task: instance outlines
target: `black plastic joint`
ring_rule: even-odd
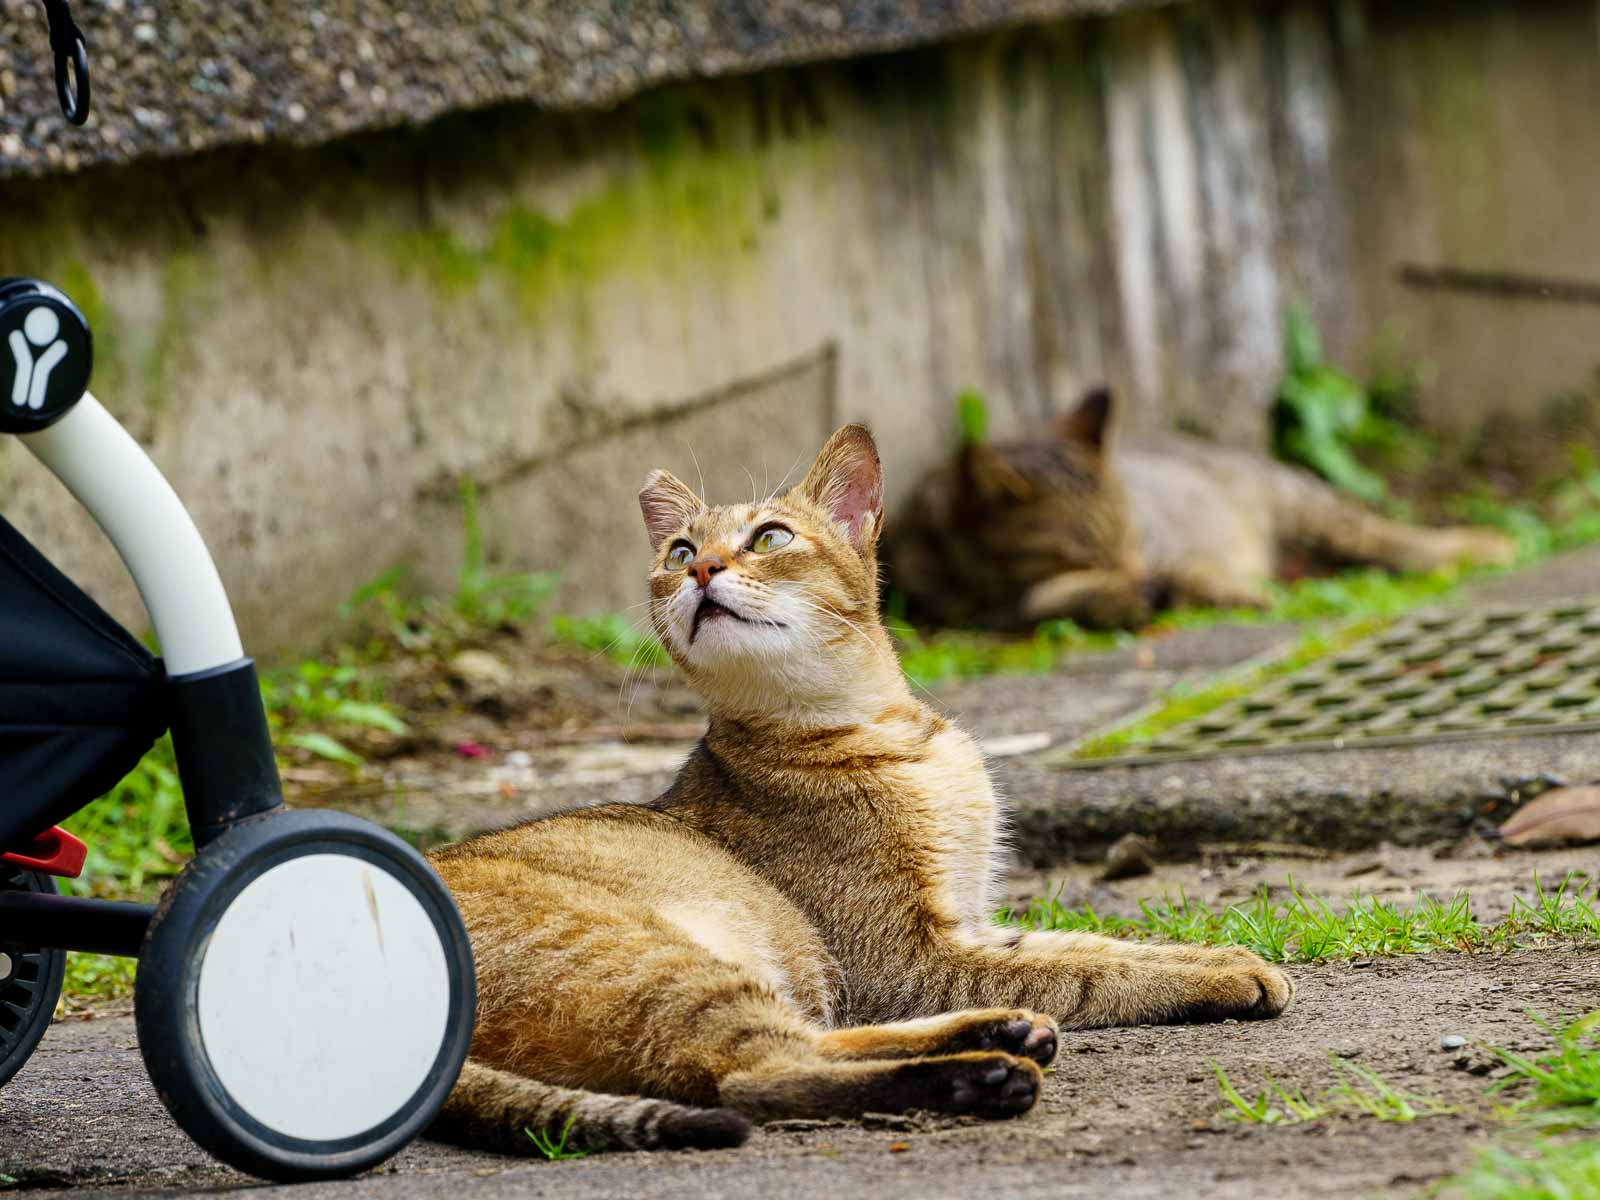
[[[216,669],[170,678],[172,738],[191,830],[198,849],[241,821],[281,807],[282,792],[254,661],[246,658]]]
[[[0,433],[36,433],[62,418],[81,399],[87,389],[93,366],[92,336],[86,319],[69,297],[50,285],[31,278],[0,278]]]

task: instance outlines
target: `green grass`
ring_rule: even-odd
[[[1296,1124],[1320,1119],[1328,1114],[1328,1108],[1308,1098],[1298,1089],[1289,1089],[1280,1084],[1269,1074],[1264,1077],[1263,1089],[1252,1100],[1238,1090],[1219,1063],[1212,1059],[1211,1064],[1217,1080],[1219,1094],[1231,1107],[1224,1113],[1229,1119],[1251,1124]]]
[[[543,608],[560,579],[558,573],[498,572],[489,569],[480,519],[475,482],[465,478],[460,488],[464,548],[454,591],[446,597],[420,595],[407,567],[393,567],[359,587],[338,610],[338,615],[354,625],[349,653],[359,662],[381,661],[405,653],[433,653],[444,657],[490,630],[520,628],[535,618]]]
[[[1466,579],[1481,573],[1450,569],[1396,576],[1374,568],[1357,568],[1327,576],[1267,585],[1268,606],[1264,608],[1187,608],[1168,611],[1138,633],[1088,631],[1069,621],[1044,622],[1027,638],[953,630],[922,632],[891,615],[886,622],[896,641],[903,667],[914,682],[926,686],[954,679],[971,679],[999,673],[1042,673],[1052,670],[1067,656],[1088,651],[1107,651],[1152,642],[1175,631],[1229,625],[1350,623],[1363,629],[1376,629],[1380,621],[1446,598]],[[1310,630],[1308,639],[1338,637],[1338,631]]]
[[[1518,1123],[1510,1144],[1494,1146],[1482,1152],[1467,1171],[1441,1185],[1436,1194],[1463,1200],[1583,1200],[1600,1195],[1600,1141],[1593,1136],[1600,1122],[1600,1013],[1598,1009],[1560,1028],[1529,1014],[1551,1039],[1551,1050],[1529,1057],[1490,1047],[1510,1069],[1510,1074],[1493,1085],[1490,1093],[1512,1093],[1513,1103],[1500,1114]],[[1577,1130],[1584,1140],[1552,1139],[1548,1134]],[[1518,1146],[1518,1135],[1535,1135]]]
[[[579,1159],[587,1156],[589,1151],[569,1146],[568,1142],[570,1134],[576,1122],[576,1114],[568,1117],[558,1136],[553,1138],[547,1130],[538,1130],[524,1129],[525,1134],[544,1158],[550,1161]]]
[[[1484,1151],[1470,1170],[1442,1186],[1437,1194],[1457,1200],[1589,1200],[1600,1195],[1600,1141],[1581,1141],[1564,1144],[1542,1139],[1525,1148],[1520,1154],[1497,1146]]]
[[[1331,1057],[1331,1061],[1342,1080],[1325,1094],[1326,1103],[1333,1109],[1347,1112],[1385,1122],[1404,1123],[1431,1116],[1452,1114],[1456,1110],[1435,1100],[1395,1088],[1366,1066]]]
[[[1467,893],[1458,893],[1447,905],[1423,894],[1409,908],[1359,896],[1339,909],[1290,885],[1288,898],[1276,901],[1264,886],[1249,902],[1215,910],[1180,895],[1141,901],[1137,919],[1101,914],[1088,905],[1070,909],[1054,898],[1033,901],[1024,912],[1001,911],[998,920],[1030,929],[1101,933],[1108,936],[1204,945],[1242,945],[1273,962],[1315,962],[1363,957],[1427,953],[1440,950],[1473,951],[1560,942],[1600,940],[1597,884],[1569,873],[1558,887],[1548,890],[1535,874],[1531,901],[1516,897],[1513,912],[1501,922],[1486,925],[1473,918]]]
[[[666,666],[670,661],[666,652],[652,633],[640,630],[623,614],[612,613],[594,617],[578,617],[558,615],[552,619],[549,631],[551,639],[558,643],[572,645],[604,657],[624,668]]]
[[[1515,1102],[1509,1111],[1513,1115],[1537,1115],[1540,1126],[1600,1127],[1600,1010],[1596,1010],[1560,1029],[1533,1017],[1552,1039],[1553,1048],[1545,1054],[1529,1057],[1490,1047],[1511,1069],[1511,1074],[1496,1084],[1494,1090],[1516,1092]]]
[[[1223,1113],[1229,1119],[1251,1124],[1275,1125],[1307,1123],[1340,1113],[1388,1122],[1407,1122],[1431,1116],[1450,1114],[1455,1110],[1436,1101],[1396,1088],[1369,1068],[1329,1056],[1339,1081],[1314,1097],[1307,1097],[1303,1090],[1288,1088],[1266,1074],[1261,1091],[1252,1099],[1239,1090],[1219,1063],[1211,1061],[1221,1098],[1230,1106]]]

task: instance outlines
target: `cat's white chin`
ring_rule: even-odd
[[[704,617],[681,636],[684,657],[695,666],[714,667],[720,664],[737,662],[742,665],[785,655],[792,651],[792,642],[786,629],[765,621],[718,614]]]

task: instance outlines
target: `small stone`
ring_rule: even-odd
[[[449,661],[448,669],[450,678],[470,703],[477,704],[501,694],[510,687],[513,681],[512,670],[499,658],[485,650],[462,650]]]
[[[1459,1049],[1467,1045],[1467,1039],[1459,1035],[1446,1035],[1440,1038],[1440,1046],[1441,1050],[1447,1051]]]
[[[1353,1059],[1360,1056],[1360,1047],[1352,1043],[1340,1043],[1330,1048],[1330,1053],[1341,1059]]]
[[[904,1114],[872,1112],[862,1113],[859,1119],[861,1125],[866,1128],[896,1131],[909,1131],[917,1128],[917,1122],[912,1118]]]
[[[1355,959],[1349,964],[1352,969],[1364,969],[1371,968],[1376,964],[1372,958]]]
[[[1103,880],[1110,881],[1149,875],[1154,871],[1154,845],[1147,839],[1135,833],[1128,833],[1112,844],[1107,850],[1105,867],[1101,874]]]

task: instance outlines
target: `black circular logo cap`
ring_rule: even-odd
[[[42,430],[61,418],[86,393],[92,369],[92,336],[85,318],[70,298],[52,286],[33,279],[0,278],[0,432],[25,434]]]

